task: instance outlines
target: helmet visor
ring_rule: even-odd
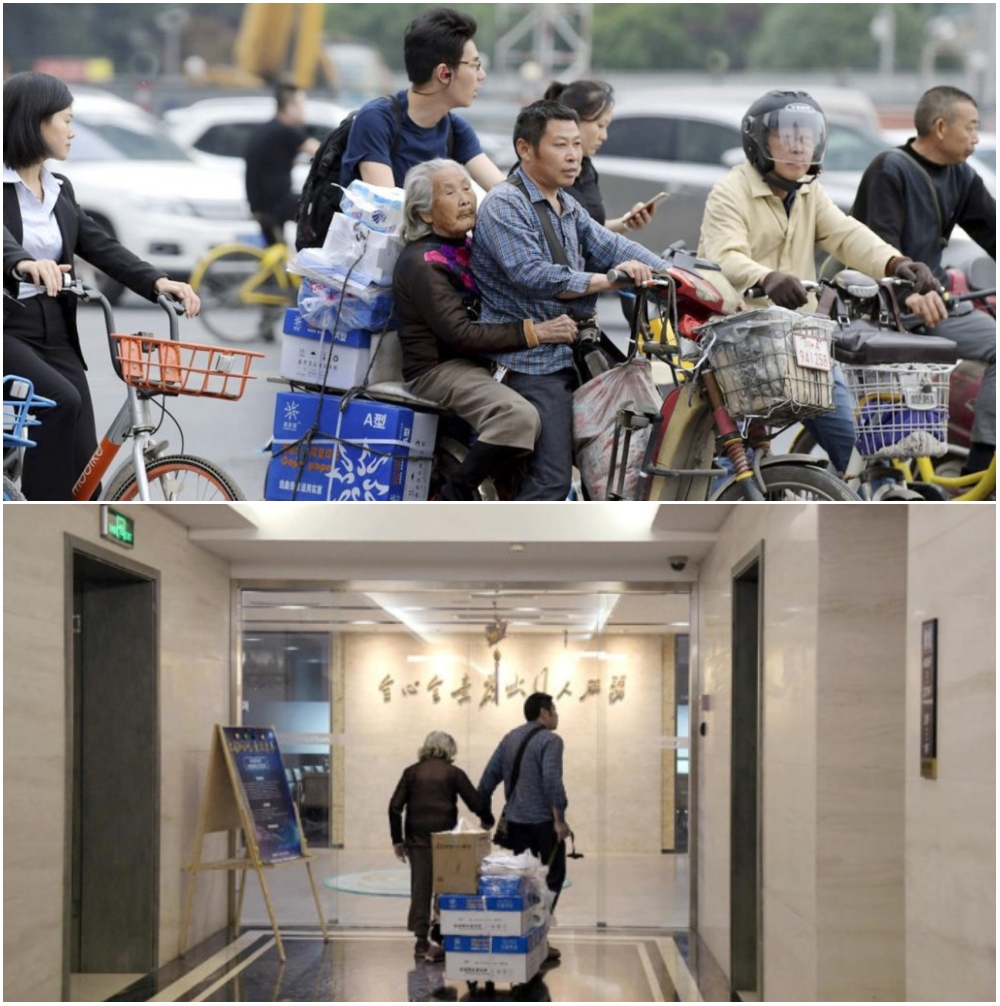
[[[791,105],[769,113],[765,116],[764,123],[768,154],[775,164],[775,168],[780,170],[783,165],[790,171],[800,167],[804,171],[821,163],[826,141],[826,126],[824,116],[813,108],[805,104],[797,106]]]

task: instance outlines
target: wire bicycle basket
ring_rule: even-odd
[[[943,456],[948,452],[949,383],[954,364],[901,363],[872,366],[842,366],[846,381],[857,403],[858,452],[867,458],[900,459]]]
[[[832,320],[772,307],[742,312],[707,324],[699,329],[700,342],[723,393],[727,408],[734,418],[758,418],[778,422],[791,422],[833,411],[832,338],[837,325]]]
[[[118,373],[125,383],[146,393],[197,396],[237,400],[243,395],[247,382],[256,378],[249,373],[253,358],[264,356],[259,352],[187,343],[155,338],[144,333],[110,335],[116,344]]]
[[[33,383],[25,378],[9,375],[4,377],[3,420],[3,438],[5,447],[33,447],[36,443],[26,435],[25,430],[29,427],[40,425],[41,421],[33,415],[33,409],[52,407],[56,402],[35,393]]]

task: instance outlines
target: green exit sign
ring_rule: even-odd
[[[135,545],[134,524],[133,519],[107,506],[101,505],[101,523],[100,530],[101,536],[124,547],[131,548]]]

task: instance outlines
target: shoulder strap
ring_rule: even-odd
[[[398,149],[402,127],[402,112],[400,103],[398,98],[395,94],[387,95],[393,109],[396,127],[390,151],[390,160],[393,160],[398,151]]]
[[[510,788],[507,794],[508,801],[516,786],[518,780],[521,764],[526,747],[530,740],[540,731],[546,729],[543,725],[539,725],[529,732],[522,741],[517,752],[512,772]]]
[[[506,181],[518,189],[529,201],[539,220],[554,263],[568,266],[570,263],[565,249],[555,231],[548,211],[542,202],[532,202],[529,194],[522,178],[517,175],[510,175]]]
[[[931,194],[931,198],[937,218],[939,239],[942,247],[946,247],[949,239],[945,236],[943,216],[938,193],[931,177],[925,168],[909,152],[902,148],[896,148],[895,152],[901,156],[924,177]]]

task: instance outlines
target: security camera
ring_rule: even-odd
[[[687,556],[673,556],[668,559],[672,571],[680,572],[686,569],[689,560]]]

